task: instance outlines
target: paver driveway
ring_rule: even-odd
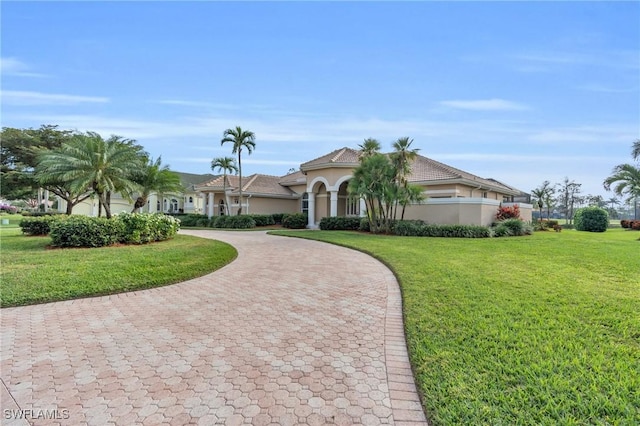
[[[9,419],[17,407],[36,424],[102,425],[161,424],[426,424],[407,361],[402,330],[399,290],[393,274],[380,263],[367,255],[347,249],[302,239],[269,236],[262,232],[182,231],[183,233],[222,240],[235,246],[239,254],[236,260],[215,273],[175,285],[117,295],[2,310],[1,360],[3,424],[23,424]]]

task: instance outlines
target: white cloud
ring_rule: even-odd
[[[510,111],[525,110],[529,109],[526,105],[501,99],[497,99],[480,100],[455,100],[441,101],[440,104],[444,106],[459,109],[481,111]]]
[[[3,104],[10,105],[24,106],[43,105],[76,105],[82,103],[105,103],[109,102],[109,99],[105,97],[97,97],[81,96],[65,94],[52,94],[29,91],[2,91],[0,94],[1,95]]]
[[[46,77],[46,75],[44,74],[32,72],[30,67],[25,63],[16,58],[10,57],[0,58],[0,73],[4,75],[26,77]]]

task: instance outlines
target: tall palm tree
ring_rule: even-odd
[[[414,141],[408,137],[402,137],[392,144],[394,151],[391,155],[390,158],[396,170],[396,183],[399,189],[399,193],[403,195],[402,199],[396,202],[400,201],[402,205],[402,211],[401,220],[404,220],[405,210],[409,200],[405,199],[408,198],[410,193],[408,190],[408,178],[411,173],[411,164],[418,155],[419,149],[411,149],[411,145]]]
[[[634,159],[635,160],[640,160],[640,138],[633,143],[632,150],[632,156]]]
[[[234,129],[226,129],[223,134],[223,138],[221,141],[221,146],[228,142],[233,144],[232,153],[238,155],[239,188],[239,204],[238,215],[242,214],[242,203],[243,199],[242,192],[243,187],[242,180],[241,153],[243,148],[246,148],[248,154],[251,154],[255,148],[255,135],[253,132],[244,130],[239,125]]]
[[[170,170],[168,165],[162,166],[160,156],[155,161],[152,159],[148,159],[147,164],[133,174],[132,180],[139,185],[139,195],[136,199],[132,213],[146,205],[149,197],[153,191],[160,195],[165,193],[178,192],[182,192],[184,188],[180,180],[180,176],[176,173]]]
[[[373,138],[367,138],[359,146],[361,152],[360,155],[360,159],[367,158],[372,156],[380,151],[381,147],[380,142]]]
[[[96,133],[91,132],[84,134],[76,134],[69,142],[62,145],[59,151],[50,152],[42,156],[39,166],[42,172],[52,179],[67,182],[74,191],[87,190],[95,194],[99,201],[100,210],[104,207],[107,218],[111,217],[109,201],[111,192],[120,192],[126,194],[131,194],[137,189],[137,185],[132,178],[134,171],[139,170],[146,158],[143,154],[142,148],[133,141],[117,136],[112,136],[106,140]]]
[[[607,191],[612,190],[619,196],[628,196],[629,199],[640,197],[640,168],[637,168],[630,164],[620,164],[613,169],[612,174],[602,184]]]
[[[231,157],[217,157],[212,160],[211,164],[211,168],[213,172],[219,171],[223,171],[223,188],[225,199],[225,207],[227,215],[229,215],[229,203],[227,191],[227,172],[238,172],[238,168],[235,163],[235,159]]]
[[[545,190],[541,188],[538,188],[531,190],[531,194],[535,197],[534,206],[538,206],[539,210],[539,221],[542,227],[542,212],[544,205],[544,200],[546,195],[546,191],[543,191]]]

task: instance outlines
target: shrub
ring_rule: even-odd
[[[621,227],[626,229],[631,227],[630,221],[628,220],[621,220],[620,223]]]
[[[226,225],[227,228],[238,229],[246,229],[255,228],[256,224],[255,220],[249,215],[238,215],[234,216],[227,216]]]
[[[291,229],[302,229],[306,228],[308,221],[307,215],[303,213],[295,213],[293,214],[289,214],[284,216],[282,222],[283,227]]]
[[[275,221],[273,215],[264,215],[252,214],[254,215],[249,215],[255,222],[256,226],[266,226],[275,225]]]
[[[181,227],[188,227],[203,226],[207,225],[198,225],[198,223],[202,223],[203,218],[206,222],[209,218],[205,215],[199,214],[180,214],[178,215],[171,215],[175,218],[179,219]]]
[[[365,217],[360,220],[359,229],[361,231],[366,232],[370,232],[370,226],[369,219]]]
[[[472,225],[442,225],[426,224],[421,221],[398,221],[393,228],[396,235],[411,236],[438,237],[473,238],[489,238],[492,234],[490,228],[484,226]]]
[[[16,214],[18,210],[18,208],[14,206],[4,204],[0,204],[0,213]]]
[[[525,224],[523,220],[517,219],[507,219],[499,223],[508,228],[511,235],[516,236],[520,236],[525,235]]]
[[[100,217],[70,216],[68,219],[55,221],[51,223],[51,230],[50,235],[52,239],[52,245],[59,247],[98,247],[107,246],[124,240],[124,231],[125,227],[124,222],[115,217],[111,219]]]
[[[194,220],[196,221],[190,221],[187,223],[192,223],[194,224],[190,226],[201,227],[205,227],[209,225],[210,221],[207,217],[204,217],[200,218]]]
[[[113,219],[123,222],[123,233],[120,242],[127,244],[142,244],[157,241],[161,241],[173,238],[176,234],[180,227],[180,220],[170,216],[162,214],[136,213],[122,213]]]
[[[606,210],[598,207],[592,206],[594,207],[586,207],[577,210],[574,216],[574,223],[575,229],[579,231],[598,232],[604,232],[607,230],[609,223],[609,218]]]
[[[325,217],[321,219],[319,226],[321,230],[359,230],[360,226],[361,219],[358,217],[350,217],[339,216],[335,217]]]
[[[503,223],[498,223],[493,229],[493,236],[496,237],[505,237],[512,236],[511,229]]]
[[[227,224],[228,218],[231,216],[224,215],[222,216],[212,217],[210,221],[209,226],[213,228],[227,228]]]
[[[632,220],[631,229],[634,230],[640,230],[640,220],[634,220],[633,222]]]
[[[55,221],[61,220],[65,216],[59,216],[45,215],[47,216],[27,217],[24,218],[20,221],[19,226],[24,234],[36,236],[37,235],[48,235],[50,232],[50,225]]]
[[[283,218],[285,215],[285,213],[274,213],[276,214],[272,214],[275,224],[282,224]]]
[[[504,207],[505,206],[500,206],[496,215],[496,220],[501,221],[508,219],[514,218],[519,219],[520,217],[520,212],[519,207],[516,203],[516,205]]]

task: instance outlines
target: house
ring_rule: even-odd
[[[243,187],[242,212],[249,214],[258,214],[302,212],[308,214],[308,227],[315,228],[322,218],[328,216],[365,216],[364,201],[351,198],[347,191],[348,182],[352,177],[353,170],[359,165],[359,151],[345,147],[302,164],[299,171],[281,177],[258,174],[243,177]],[[421,219],[431,223],[490,225],[494,220],[497,209],[500,205],[519,204],[522,218],[530,222],[532,206],[527,203],[515,203],[515,198],[524,195],[521,191],[494,179],[483,178],[419,155],[413,163],[409,182],[421,186],[427,201],[406,207],[405,219]],[[239,179],[235,176],[226,176],[226,186],[223,175],[194,186],[195,190],[201,194],[204,211],[209,217],[237,212],[240,205]],[[228,191],[224,195],[225,185]]]
[[[183,192],[176,194],[161,194],[152,193],[147,200],[147,205],[141,209],[142,212],[187,213],[204,214],[202,202],[202,197],[196,192],[195,187],[198,183],[215,178],[217,176],[210,174],[194,174],[177,172],[184,188]],[[114,215],[123,212],[131,212],[133,209],[133,201],[126,198],[119,194],[112,194],[111,199],[111,210]],[[97,198],[89,198],[73,207],[73,213],[82,215],[93,216],[98,216],[98,202]],[[66,212],[66,202],[58,197],[58,212]],[[134,201],[137,196],[134,194]]]

